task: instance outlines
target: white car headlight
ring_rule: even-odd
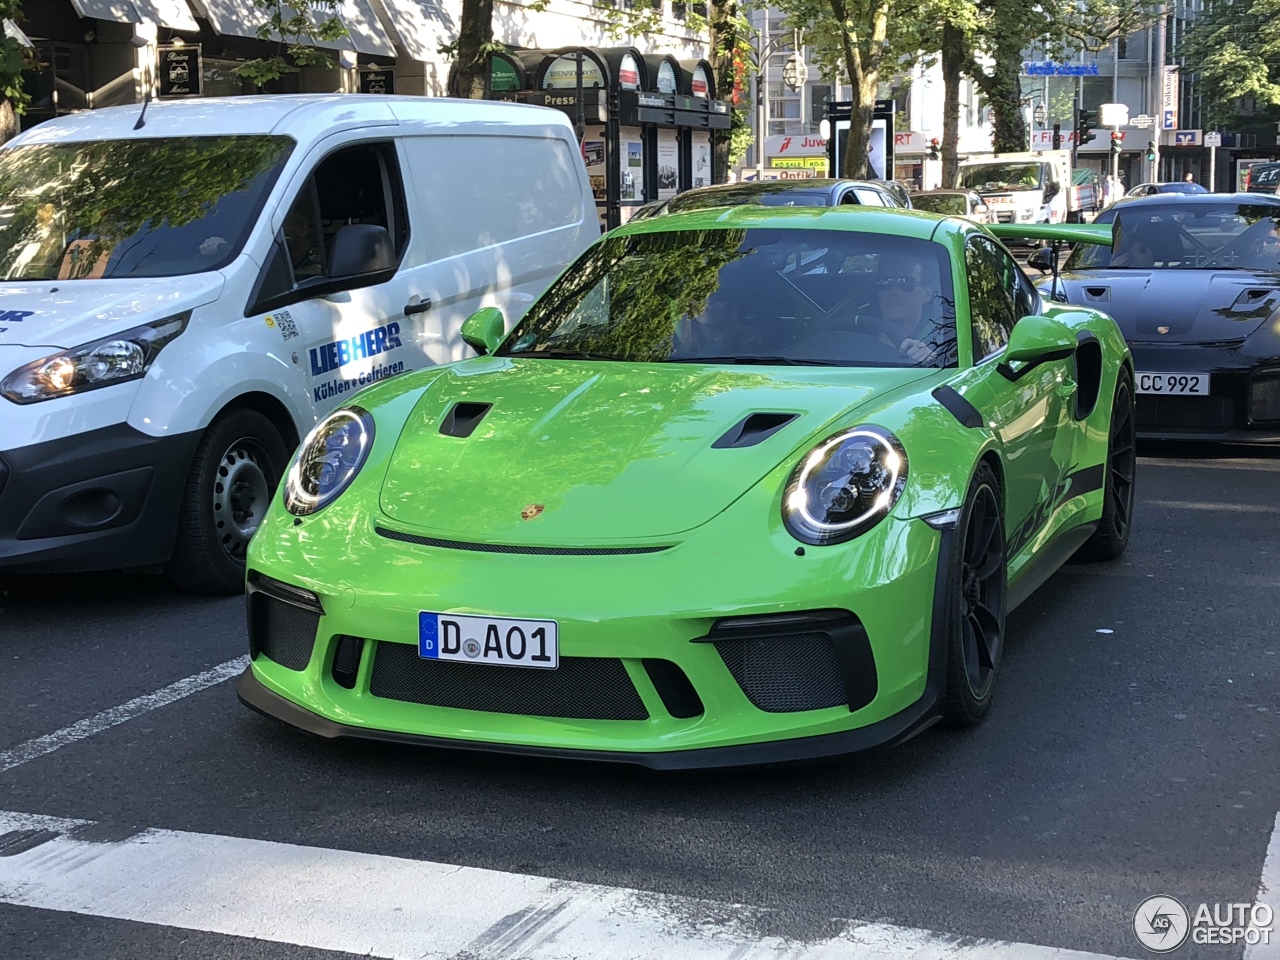
[[[893,434],[874,426],[860,426],[832,436],[813,449],[795,468],[783,496],[782,509],[785,526],[796,539],[811,545],[827,545],[847,541],[869,530],[892,510],[906,484],[908,465],[904,448]]]
[[[191,315],[190,311],[179,314],[44,357],[13,371],[0,382],[0,395],[17,404],[31,404],[143,377],[163,347],[182,333]]]
[[[287,510],[296,516],[307,516],[322,509],[334,500],[350,485],[367,459],[374,439],[374,420],[368,412],[358,407],[348,406],[334,411],[318,423],[303,441],[286,478],[284,501]]]

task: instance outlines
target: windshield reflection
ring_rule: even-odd
[[[1069,272],[1103,269],[1241,269],[1255,271],[1280,271],[1280,205],[1257,203],[1181,203],[1172,196],[1168,203],[1147,203],[1127,209],[1105,211],[1094,222],[1115,224],[1113,246],[1079,245],[1063,267]]]

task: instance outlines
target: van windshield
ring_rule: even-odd
[[[968,188],[983,191],[1005,190],[1024,191],[1041,189],[1042,183],[1042,163],[990,163],[966,165],[960,168],[957,184],[959,188]]]
[[[176,276],[219,269],[236,258],[296,141],[270,135],[123,140],[21,146],[0,150],[0,280],[61,280]]]

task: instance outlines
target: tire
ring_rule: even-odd
[[[984,462],[977,468],[956,526],[956,548],[948,600],[950,614],[946,656],[946,695],[943,718],[949,726],[960,728],[977,725],[989,711],[1004,645],[1007,608],[1007,551],[1001,494],[997,477],[990,466]]]
[[[288,450],[278,430],[263,414],[241,407],[224,412],[207,429],[197,449],[187,479],[180,508],[177,541],[165,575],[182,591],[204,594],[238,594],[244,591],[245,555],[249,541],[270,505],[288,460]]]
[[[1077,551],[1076,558],[1090,562],[1114,560],[1124,554],[1128,545],[1132,524],[1136,462],[1135,403],[1131,378],[1127,368],[1121,367],[1111,414],[1107,459],[1105,463],[1103,485],[1104,495],[1102,516],[1096,531]]]

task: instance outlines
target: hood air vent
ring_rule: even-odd
[[[712,448],[742,448],[756,445],[776,433],[800,415],[792,413],[754,413],[743,419],[712,444]]]
[[[459,402],[449,412],[440,428],[440,433],[445,435],[464,438],[471,435],[493,405],[489,403]]]

